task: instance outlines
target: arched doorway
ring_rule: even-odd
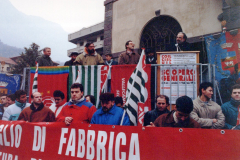
[[[165,51],[171,51],[175,50],[174,45],[176,43],[176,39],[177,33],[182,31],[182,29],[179,23],[173,18],[169,16],[161,16],[153,18],[148,24],[147,24],[143,30],[141,37],[140,43],[140,47],[143,48],[148,48],[155,49],[156,52]]]

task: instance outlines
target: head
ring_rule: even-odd
[[[49,56],[51,55],[51,48],[47,47],[46,46],[43,50],[44,55]]]
[[[55,90],[53,94],[54,100],[56,105],[57,105],[62,103],[65,97],[63,92],[59,90]]]
[[[181,32],[179,32],[176,38],[177,45],[178,44],[180,44],[186,41],[187,39],[187,37],[185,33]]]
[[[14,104],[15,103],[15,99],[16,99],[14,94],[11,94],[7,96],[7,101],[8,105]]]
[[[74,83],[73,85],[72,83],[71,90],[71,98],[73,101],[78,100],[79,100],[83,97],[84,91],[83,93],[83,88],[82,84],[78,83]]]
[[[108,112],[113,106],[115,102],[114,101],[114,94],[112,93],[102,93],[100,96],[100,98],[102,109],[104,112]]]
[[[115,105],[121,108],[123,108],[123,101],[122,97],[115,97]]]
[[[179,97],[176,101],[176,107],[177,111],[176,112],[176,116],[180,124],[181,123],[188,122],[189,120],[189,116],[193,109],[193,103],[191,98],[187,96],[181,96],[183,97]]]
[[[232,86],[231,91],[231,97],[235,100],[240,101],[240,84],[236,84]]]
[[[39,106],[42,102],[42,97],[41,93],[37,92],[35,92],[31,94],[32,102],[34,105]]]
[[[94,96],[92,95],[87,95],[85,96],[86,100],[87,100],[93,104],[94,105],[96,105],[96,101]]]
[[[151,57],[150,58],[154,57],[155,53],[154,49],[150,48],[148,48],[147,50],[146,48],[147,57]]]
[[[27,93],[26,92],[22,90],[19,90],[15,92],[16,101],[20,102],[21,103],[26,103],[27,101]]]
[[[95,47],[93,43],[87,43],[85,46],[86,49],[89,54],[91,54],[95,52]]]
[[[200,98],[202,96],[206,98],[207,100],[211,99],[211,98],[213,94],[213,84],[209,82],[205,82],[201,83],[199,88]]]
[[[130,50],[133,51],[134,50],[134,46],[135,46],[133,42],[130,40],[126,42],[125,46],[126,50]]]
[[[157,95],[156,98],[156,107],[158,110],[159,111],[165,111],[169,105],[169,97],[168,97],[164,95]]]
[[[113,57],[111,53],[105,55],[107,61],[110,61],[112,58]]]
[[[3,105],[6,105],[7,103],[7,96],[5,94],[0,97]]]
[[[77,52],[72,52],[70,55],[72,61],[75,61],[76,57],[80,54]]]

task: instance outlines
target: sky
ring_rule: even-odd
[[[104,10],[105,12],[104,1],[106,0],[9,0],[14,6],[15,8],[24,13],[28,15],[38,16],[43,18],[46,20],[54,22],[60,24],[65,31],[69,33],[72,33],[77,31],[83,28],[84,27],[88,27],[104,21]]]

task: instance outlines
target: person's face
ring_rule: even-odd
[[[153,57],[154,55],[154,53],[150,53],[149,52],[148,57]]]
[[[44,51],[44,55],[49,56],[51,55],[51,49],[49,48]]]
[[[156,106],[159,111],[163,111],[166,110],[168,105],[166,103],[166,99],[164,98],[159,98],[161,97],[157,98]]]
[[[189,118],[189,114],[178,111],[176,111],[176,116],[179,122],[183,122],[187,120]]]
[[[206,97],[207,99],[211,99],[212,95],[213,95],[213,91],[212,87],[208,87],[206,90],[202,89],[202,95]]]
[[[89,53],[93,53],[94,52],[94,48],[95,48],[94,44],[90,44],[87,49],[89,49],[87,50],[91,52]]]
[[[37,92],[36,92],[34,93],[33,94],[33,103],[38,104],[38,105],[42,103],[42,97],[41,93]]]
[[[114,104],[114,101],[110,101],[112,100],[108,101],[101,101],[102,110],[105,112],[106,112],[111,109]]]
[[[2,96],[1,98],[2,104],[6,104],[7,102],[7,97],[6,96]]]
[[[129,42],[129,43],[126,47],[131,50],[133,50],[135,45],[133,42]]]
[[[239,101],[240,99],[240,89],[233,89],[231,96],[233,99]]]
[[[71,55],[71,59],[74,60],[76,59],[77,55],[75,54],[73,55]]]
[[[111,56],[107,55],[106,56],[106,60],[109,61],[111,60]]]
[[[7,101],[8,105],[14,104],[15,102],[16,101],[12,101],[11,98],[7,97]]]
[[[56,104],[58,105],[59,104],[63,102],[63,99],[60,97],[54,97],[55,103]]]
[[[21,95],[19,99],[17,97],[16,100],[21,103],[26,103],[27,99],[26,93],[25,95]]]
[[[83,96],[83,92],[81,92],[80,88],[72,88],[71,91],[71,99],[74,100],[78,100],[82,98]]]
[[[176,38],[177,43],[180,44],[184,42],[186,40],[182,37],[185,36],[181,33],[179,33]]]

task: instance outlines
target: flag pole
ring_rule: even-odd
[[[120,126],[122,126],[123,122],[126,112],[126,108],[124,106],[124,111],[121,121]],[[146,49],[142,48],[142,51],[139,61],[142,59],[144,53],[145,54],[144,50],[145,52],[145,50]],[[137,74],[139,62],[138,63],[136,67],[136,70],[134,78],[135,79]],[[130,93],[127,95],[131,95],[133,86],[133,85],[132,83]],[[127,97],[128,98],[126,103],[125,104],[126,107],[127,102],[128,104],[129,98]],[[133,83],[135,83],[134,81]]]

